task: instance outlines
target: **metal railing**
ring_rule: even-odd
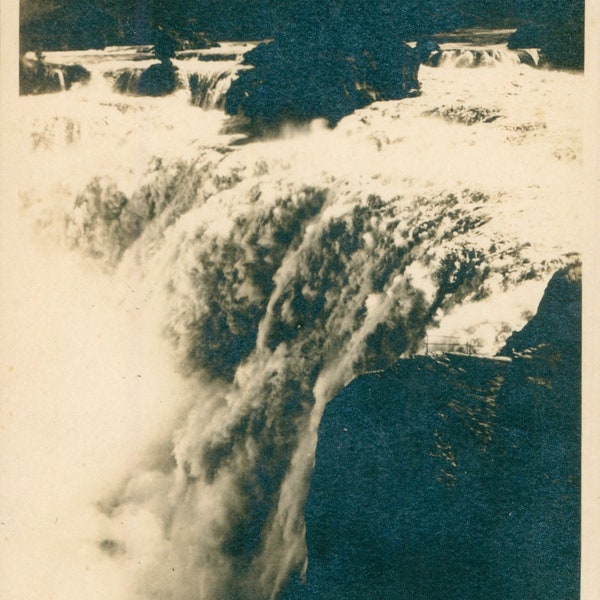
[[[462,340],[458,337],[453,336],[435,335],[431,335],[427,334],[425,337],[425,354],[428,355],[435,352],[461,352],[469,355],[476,354],[476,348],[471,342]]]

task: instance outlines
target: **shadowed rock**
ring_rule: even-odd
[[[283,597],[290,599],[447,599],[516,598],[565,600],[577,597],[579,581],[580,381],[580,349],[581,284],[578,266],[559,272],[551,281],[535,318],[520,332],[512,337],[503,352],[514,358],[486,358],[458,355],[423,356],[398,361],[391,369],[357,378],[328,405],[320,425],[316,462],[306,509],[308,566],[306,586],[294,580]]]
[[[177,68],[169,61],[165,61],[151,66],[142,73],[137,83],[137,87],[136,91],[138,95],[149,96],[163,96],[172,93],[179,88],[181,84],[177,75]]]
[[[154,39],[153,53],[156,58],[160,60],[160,64],[154,64],[142,72],[136,86],[135,93],[144,96],[164,96],[172,93],[182,85],[177,75],[178,68],[173,65],[171,59],[174,58],[178,43],[173,34],[164,30],[160,29],[155,32]]]
[[[59,65],[46,63],[40,54],[36,60],[29,59],[21,57],[19,65],[19,89],[21,95],[52,93],[68,90],[76,83],[84,83],[90,80],[90,72],[81,65]]]
[[[543,11],[542,6],[532,12],[533,21],[522,26],[508,39],[509,48],[539,48],[545,60],[553,67],[569,69],[583,69],[584,63],[584,40],[585,34],[584,11],[584,0],[558,0],[551,10]]]
[[[418,93],[419,54],[396,36],[384,39],[380,36],[371,36],[358,29],[345,31],[333,20],[324,24],[319,20],[289,24],[275,41],[261,45],[245,55],[244,63],[255,67],[241,72],[228,91],[225,108],[229,115],[242,114],[260,127],[275,127],[284,122],[303,122],[316,118],[324,118],[332,125],[355,110],[377,100],[399,99]]]

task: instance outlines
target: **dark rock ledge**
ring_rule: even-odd
[[[579,581],[581,365],[581,273],[579,265],[559,271],[550,282],[534,319],[511,337],[498,357],[491,359],[451,354],[403,359],[385,371],[359,377],[329,404],[320,426],[316,463],[306,509],[308,557],[307,582],[292,581],[284,598],[339,599],[498,599],[515,598],[565,600],[578,597]]]

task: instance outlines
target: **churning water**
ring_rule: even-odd
[[[228,119],[218,108],[239,63],[239,51],[230,51],[218,60],[177,60],[183,87],[168,98],[138,98],[116,80],[132,79],[144,64],[118,49],[76,57],[93,72],[90,84],[52,95],[21,97],[13,128],[18,197],[4,198],[2,218],[16,224],[2,241],[2,373],[5,414],[1,453],[5,456],[8,519],[2,525],[4,564],[12,582],[4,597],[204,600],[273,598],[291,572],[300,570],[306,558],[303,516],[320,419],[327,402],[359,373],[389,365],[400,355],[423,352],[425,334],[455,336],[483,354],[493,353],[534,311],[550,275],[582,249],[581,75],[540,69],[496,49],[474,53],[448,48],[438,67],[421,66],[422,96],[374,104],[344,119],[332,131],[319,122],[284,130],[278,138],[249,141],[227,130]]]

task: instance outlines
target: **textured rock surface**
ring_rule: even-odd
[[[162,96],[167,95],[175,91],[181,84],[178,78],[176,67],[169,61],[162,61],[164,62],[152,65],[142,73],[137,84],[137,94],[151,96]]]
[[[89,71],[80,65],[57,65],[46,63],[41,56],[38,60],[33,60],[21,57],[19,67],[19,84],[20,94],[26,95],[33,94],[39,94],[57,92],[70,89],[73,84],[86,82],[90,79],[90,75]]]
[[[307,585],[292,582],[287,598],[494,598],[565,599],[577,597],[579,562],[580,364],[580,274],[577,267],[560,271],[550,282],[537,314],[523,330],[511,338],[504,352],[515,357],[490,359],[452,355],[401,360],[388,370],[358,378],[329,404],[320,426],[316,463],[306,510],[308,555]]]
[[[300,44],[276,41],[258,46],[246,56],[246,64],[253,65],[253,69],[242,71],[232,84],[228,93],[225,108],[228,113],[234,115],[241,113],[257,124],[269,127],[284,122],[299,122],[321,117],[334,124],[343,117],[376,100],[399,99],[415,93],[419,90],[418,78],[419,56],[417,52],[401,42],[375,48],[347,47],[326,44],[316,41]]]
[[[544,7],[544,2],[536,9],[530,10],[530,16],[533,21],[520,27],[509,39],[509,48],[540,48],[545,59],[554,67],[572,69],[582,69],[584,65],[584,40],[585,34],[584,11],[584,0],[558,0],[549,7]]]

